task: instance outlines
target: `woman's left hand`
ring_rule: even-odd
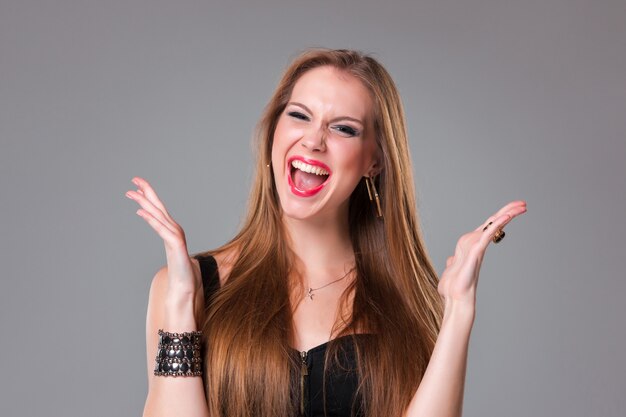
[[[452,303],[460,303],[471,308],[475,307],[476,291],[480,267],[487,247],[498,230],[503,228],[514,218],[526,212],[526,203],[522,201],[513,201],[503,207],[473,231],[465,234],[459,238],[454,255],[447,259],[446,268],[442,274],[438,286],[438,291],[444,300],[445,306],[449,307]]]

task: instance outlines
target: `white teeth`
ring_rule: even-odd
[[[303,162],[304,161],[298,160],[297,159],[292,161],[292,166],[300,170],[308,173],[312,173],[318,175],[330,175],[327,171],[320,167],[311,165]]]

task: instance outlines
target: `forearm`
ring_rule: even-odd
[[[178,415],[192,417],[208,417],[209,413],[201,377],[156,377],[160,379],[154,381],[149,391],[146,401],[143,414],[144,417],[169,417]]]
[[[439,335],[425,373],[419,386],[407,410],[406,417],[460,417],[462,413],[463,398],[467,361],[467,357],[470,335],[474,319],[474,307],[462,304],[451,304],[446,307]]]
[[[202,377],[184,377],[158,376],[150,375],[149,390],[143,413],[143,417],[168,417],[178,415],[189,417],[208,417],[209,415]],[[197,327],[192,302],[187,303],[181,302],[176,303],[166,302],[166,310],[163,327],[165,331],[177,333],[195,331]],[[159,336],[155,332],[153,336],[156,340]]]

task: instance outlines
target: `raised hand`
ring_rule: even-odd
[[[446,268],[441,275],[437,290],[447,305],[454,302],[460,302],[471,307],[475,307],[476,291],[480,267],[487,247],[492,240],[494,235],[514,218],[526,212],[526,203],[522,201],[513,201],[503,207],[473,231],[465,234],[459,238],[454,255],[447,259]]]
[[[153,189],[145,179],[135,176],[131,181],[139,188],[135,191],[127,191],[126,196],[135,201],[142,207],[135,212],[140,216],[155,230],[164,241],[168,271],[168,296],[172,301],[180,300],[193,299],[199,285],[199,278],[190,259],[187,248],[185,235],[183,229],[174,221]]]

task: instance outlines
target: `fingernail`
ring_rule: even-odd
[[[131,196],[130,192],[127,192],[125,193],[126,197],[127,197],[131,199],[132,199],[132,194]]]

